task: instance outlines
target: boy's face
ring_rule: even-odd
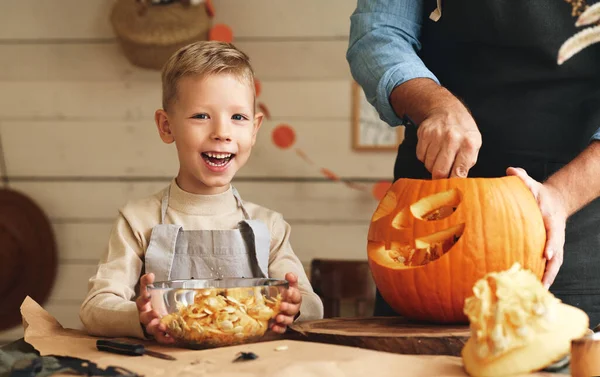
[[[186,191],[199,194],[216,194],[226,191],[236,172],[245,164],[248,159],[263,117],[260,113],[254,115],[254,92],[250,84],[230,74],[216,74],[204,77],[189,76],[179,80],[176,100],[171,104],[168,113],[163,110],[158,110],[155,117],[162,140],[166,143],[176,142],[180,169],[177,179],[179,186]]]

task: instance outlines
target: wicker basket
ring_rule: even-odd
[[[209,30],[211,26],[211,20],[204,6],[195,6],[185,5],[180,2],[160,5],[141,5],[137,0],[116,0],[111,13],[110,20],[114,31],[125,55],[132,64],[139,67],[160,70],[169,57],[180,48],[190,43],[207,39]]]

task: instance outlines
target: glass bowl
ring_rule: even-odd
[[[194,348],[209,348],[255,342],[264,337],[280,310],[280,303],[289,286],[288,281],[265,278],[221,278],[219,279],[202,279],[176,280],[156,282],[148,286],[152,306],[161,318],[161,322],[165,324],[169,335],[175,339],[179,345]]]

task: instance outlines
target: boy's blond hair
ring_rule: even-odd
[[[247,55],[238,49],[232,44],[224,42],[214,41],[201,41],[184,46],[171,56],[162,69],[162,102],[164,111],[177,99],[177,84],[180,79],[187,76],[207,76],[221,73],[232,74],[251,85],[253,91],[255,90],[254,83],[254,73]]]

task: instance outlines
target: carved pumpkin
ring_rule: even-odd
[[[439,323],[467,323],[468,319],[463,311],[464,300],[471,295],[474,283],[488,273],[508,269],[516,262],[530,270],[541,280],[545,265],[543,254],[546,238],[546,234],[540,210],[531,192],[516,175],[498,178],[455,178],[436,180],[400,179],[393,184],[379,204],[372,217],[368,235],[368,259],[374,280],[382,296],[395,311],[408,318]]]

